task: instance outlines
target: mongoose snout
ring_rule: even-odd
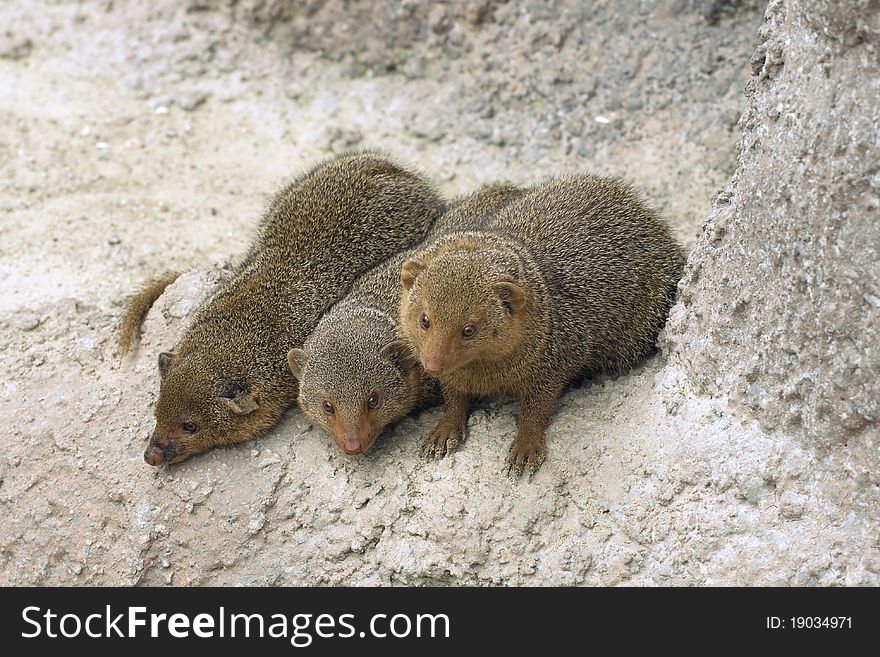
[[[420,361],[422,366],[428,375],[439,378],[443,373],[455,369],[465,357],[467,346],[459,336],[459,332],[456,328],[442,336],[438,330],[427,329],[423,340]]]
[[[149,444],[144,453],[144,459],[147,464],[156,466],[175,462],[177,454],[177,449],[178,445],[181,441],[186,440],[187,435],[181,430],[165,433],[154,431]]]
[[[357,455],[363,453],[373,445],[379,433],[366,416],[362,415],[351,422],[342,421],[331,430],[331,434],[338,445],[347,455]]]
[[[369,397],[354,409],[348,409],[329,403],[323,405],[322,411],[330,415],[328,419],[330,432],[340,449],[350,456],[362,454],[372,447],[382,430],[382,426],[377,422],[373,412],[377,407],[378,393],[371,393]]]

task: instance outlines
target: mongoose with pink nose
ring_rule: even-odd
[[[416,253],[402,265],[401,330],[427,373],[440,380],[445,414],[427,441],[428,448],[441,455],[463,440],[471,397],[502,394],[520,400],[518,431],[507,458],[508,472],[534,471],[545,459],[545,432],[557,400],[566,385],[585,374],[627,370],[650,354],[672,303],[684,264],[683,252],[667,226],[629,185],[619,180],[575,174],[546,182],[500,210],[482,229],[444,235]]]
[[[287,365],[287,351],[301,345],[321,316],[350,286],[359,275],[389,256],[420,241],[446,207],[434,185],[418,173],[377,152],[347,153],[319,164],[282,189],[271,202],[262,219],[254,242],[236,271],[198,310],[175,351],[159,354],[160,387],[155,430],[143,457],[151,466],[177,462],[216,446],[241,443],[268,431],[297,397],[298,386]],[[132,303],[125,319],[123,340],[131,339],[130,334],[169,278],[147,287]]]
[[[426,374],[399,335],[397,311],[402,288],[399,270],[412,251],[397,254],[360,278],[346,297],[324,315],[302,348],[293,348],[288,354],[289,366],[299,381],[299,405],[307,416],[330,433],[340,448],[348,455],[360,454],[370,448],[386,427],[437,399],[437,386]],[[524,193],[523,189],[502,185],[487,186],[456,202],[436,221],[426,240],[454,231],[479,228],[497,211]]]

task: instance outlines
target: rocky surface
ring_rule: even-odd
[[[669,333],[677,354],[703,392],[726,393],[755,410],[766,426],[803,433],[818,444],[833,447],[871,437],[880,419],[880,383],[877,352],[880,347],[880,149],[877,138],[880,133],[880,3],[868,2],[858,11],[826,3],[770,3],[760,43],[752,59],[753,76],[747,86],[748,106],[741,120],[740,162],[733,180],[715,204],[691,258],[680,304],[675,310]]]
[[[758,37],[763,8],[749,2],[595,3],[589,14],[567,2],[551,15],[534,3],[399,3],[358,3],[364,15],[342,16],[339,3],[256,2],[13,2],[0,11],[0,162],[0,360],[7,449],[0,463],[0,584],[880,584],[875,378],[876,320],[871,223],[876,106],[866,103],[876,88],[876,51],[876,2],[848,12],[820,2],[774,3]],[[386,147],[424,168],[452,195],[487,180],[532,181],[555,171],[579,168],[629,177],[646,190],[690,247],[710,209],[659,356],[628,376],[592,382],[565,395],[549,429],[550,459],[530,481],[513,482],[502,475],[503,456],[515,432],[516,404],[489,403],[473,413],[468,444],[445,461],[422,461],[417,447],[440,411],[405,420],[364,457],[347,458],[295,409],[265,438],[156,470],[141,461],[158,387],[155,356],[175,343],[192,311],[228,269],[216,264],[239,255],[264,200],[294,170],[352,144]],[[146,277],[164,269],[194,267],[155,304],[136,353],[120,359],[112,344],[124,297]],[[788,378],[780,354],[797,353],[793,371],[814,376]],[[816,318],[799,295],[836,307]],[[848,412],[851,423],[822,420],[823,402],[833,418]],[[764,406],[749,396],[756,381],[765,389]],[[745,106],[737,168],[736,121]],[[802,169],[799,143],[817,158]],[[778,397],[789,383],[797,385],[798,398]],[[755,292],[741,309],[734,303],[747,288]],[[841,331],[841,316],[861,330]]]

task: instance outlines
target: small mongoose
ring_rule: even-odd
[[[174,352],[159,354],[160,390],[156,410],[156,427],[143,458],[151,465],[177,462],[212,447],[243,442],[268,431],[297,397],[297,382],[287,366],[286,352],[301,345],[324,311],[344,293],[360,274],[396,252],[420,241],[444,210],[446,205],[432,183],[384,154],[373,152],[349,153],[319,164],[281,190],[271,202],[260,223],[254,242],[233,274],[198,310]]]
[[[437,388],[433,379],[427,376],[398,333],[398,309],[401,292],[400,269],[403,263],[415,250],[398,253],[360,278],[346,297],[324,315],[302,348],[294,348],[287,354],[290,368],[299,381],[299,405],[307,416],[330,433],[343,451],[350,455],[360,454],[370,448],[385,428],[418,409],[438,400]],[[480,228],[488,217],[525,192],[517,187],[497,185],[485,187],[453,204],[437,221],[426,239],[433,239],[451,231]]]
[[[539,186],[501,210],[483,230],[456,233],[435,240],[404,263],[401,274],[404,291],[400,307],[401,328],[428,374],[439,378],[444,401],[444,416],[426,443],[441,455],[464,438],[470,396],[511,395],[521,401],[518,433],[507,458],[508,470],[519,474],[527,464],[533,472],[545,459],[545,430],[559,395],[567,384],[585,374],[620,371],[632,367],[651,352],[672,303],[684,263],[683,253],[667,226],[627,183],[614,179],[580,175],[556,179]]]

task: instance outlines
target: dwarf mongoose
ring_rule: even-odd
[[[629,185],[619,180],[580,175],[551,180],[505,207],[480,231],[465,231],[441,237],[419,251],[402,266],[401,328],[427,373],[440,379],[445,408],[443,418],[428,440],[440,454],[459,442],[465,431],[469,397],[502,394],[519,398],[521,405],[518,432],[506,462],[518,474],[526,464],[533,470],[545,459],[545,430],[561,390],[576,377],[593,372],[623,370],[636,364],[652,350],[674,296],[684,263],[683,253],[666,225]]]

